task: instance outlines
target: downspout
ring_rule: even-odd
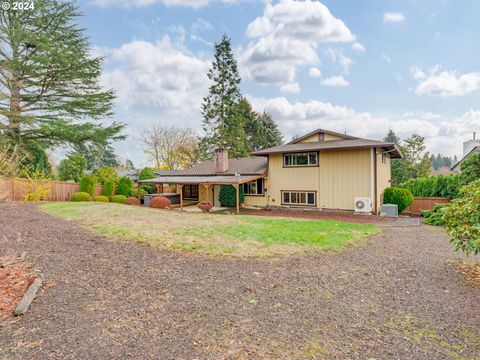
[[[378,179],[377,172],[378,168],[377,163],[377,152],[375,147],[374,150],[374,196],[375,194],[374,201],[374,213],[378,214],[378,202],[377,204],[378,199],[377,195],[378,189]]]
[[[376,202],[376,148],[372,146],[371,151],[371,191],[372,207],[373,213],[377,213]]]

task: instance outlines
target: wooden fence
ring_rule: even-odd
[[[409,214],[417,216],[421,215],[422,211],[429,210],[433,210],[436,204],[448,203],[451,201],[447,198],[439,197],[415,197],[413,203],[409,207],[404,210],[404,214]]]
[[[0,178],[0,199],[6,199],[14,201],[22,201],[29,188],[32,186],[32,181],[27,179],[11,178]],[[45,181],[44,184],[48,184],[48,194],[45,200],[50,201],[72,201],[72,194],[79,191],[80,187],[79,183],[64,182],[58,181]],[[97,185],[95,193],[95,196],[101,194],[103,186]]]

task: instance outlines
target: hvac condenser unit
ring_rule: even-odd
[[[360,213],[371,213],[373,209],[372,208],[372,199],[369,197],[355,197],[355,212]]]

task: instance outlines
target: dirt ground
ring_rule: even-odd
[[[213,257],[161,250],[131,242],[109,241],[78,226],[38,211],[34,205],[12,204],[0,206],[0,247],[0,253],[28,251],[30,261],[36,270],[40,270],[46,283],[26,316],[4,320],[0,330],[0,359],[378,359],[480,359],[480,290],[450,264],[462,258],[454,254],[443,229],[431,227],[385,227],[385,231],[365,245],[342,252],[266,259],[241,259],[222,256]]]

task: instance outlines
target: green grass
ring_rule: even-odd
[[[317,251],[342,251],[347,247],[361,242],[369,236],[381,231],[376,225],[358,224],[328,220],[306,220],[285,218],[261,217],[246,215],[239,216],[216,214],[191,213],[135,207],[118,204],[92,203],[64,203],[58,202],[45,204],[40,207],[49,213],[69,220],[78,222],[101,234],[114,239],[139,241],[166,248],[213,254],[222,254],[256,256],[260,257]]]

